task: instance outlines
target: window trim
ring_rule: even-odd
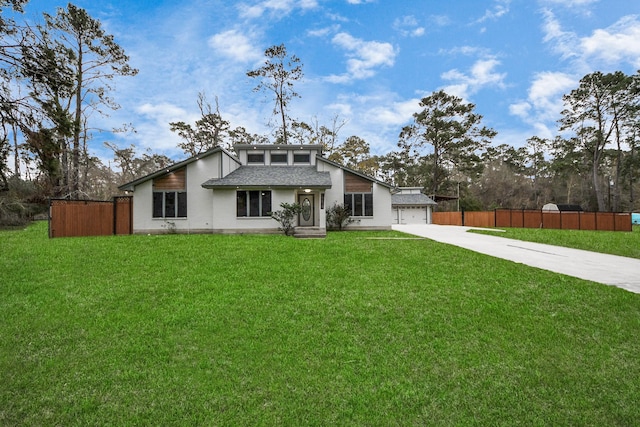
[[[265,156],[264,152],[251,152],[247,153],[247,164],[250,165],[264,165],[265,163]],[[255,161],[250,160],[252,156],[261,156],[261,160],[258,161],[254,160]]]
[[[361,192],[353,193],[344,193],[344,205],[349,207],[351,212],[351,217],[362,218],[374,218],[374,209],[373,192]],[[359,215],[356,214],[358,206],[361,214]],[[359,202],[358,202],[356,198],[359,198]]]
[[[311,164],[311,154],[307,152],[301,152],[303,153],[298,152],[294,152],[293,155],[293,164]],[[303,161],[296,161],[296,156],[306,156],[307,160]]]
[[[288,153],[286,152],[271,152],[270,155],[270,164],[285,165],[289,164],[288,163]],[[274,161],[274,155],[277,156],[284,156],[284,160],[282,161]]]
[[[271,218],[272,200],[272,190],[260,189],[262,190],[236,190],[236,218]],[[252,215],[252,194],[258,193],[257,203],[258,201],[257,211],[258,215]],[[240,200],[241,195],[243,193],[244,215],[240,215]]]
[[[153,190],[152,195],[152,219],[184,219],[188,217],[188,199],[187,192],[183,190]],[[167,201],[170,193],[173,197],[173,215],[167,215],[168,204]],[[157,195],[161,195],[160,206],[157,206]],[[156,215],[156,209],[159,208],[161,215]]]

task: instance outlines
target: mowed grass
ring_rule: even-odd
[[[325,240],[298,240],[282,236],[177,235],[47,239],[45,223],[20,231],[0,232],[0,425],[458,425],[640,425],[640,295],[511,263],[427,240],[372,239],[368,237],[395,237],[397,233],[331,232]]]
[[[494,235],[507,238],[566,247],[635,258],[640,258],[640,226],[633,226],[632,232],[568,230],[526,228],[504,228],[499,231],[479,230],[471,230],[475,232]]]

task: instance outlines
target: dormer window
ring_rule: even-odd
[[[271,158],[271,164],[287,164],[287,158],[288,156],[286,152],[284,153],[274,153],[272,152],[270,156]]]
[[[310,162],[310,154],[308,153],[294,153],[293,158],[294,164],[309,164]]]
[[[248,153],[247,156],[247,163],[250,164],[264,164],[264,154],[262,153]]]

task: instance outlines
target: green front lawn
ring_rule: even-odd
[[[516,264],[424,239],[368,239],[397,233],[333,232],[324,240],[299,240],[282,236],[177,235],[47,239],[45,222],[21,231],[0,232],[0,425],[385,425],[640,425],[640,295]]]
[[[633,226],[633,232],[628,232],[569,230],[526,228],[506,228],[499,231],[479,230],[470,230],[474,232],[495,235],[501,237],[546,244],[569,247],[591,251],[635,258],[640,258],[640,226]]]

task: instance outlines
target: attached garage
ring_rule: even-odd
[[[421,188],[417,187],[402,187],[397,189],[395,194],[392,194],[392,211],[394,220],[394,224],[428,224],[432,223],[432,208],[438,204],[427,196],[421,193]]]

